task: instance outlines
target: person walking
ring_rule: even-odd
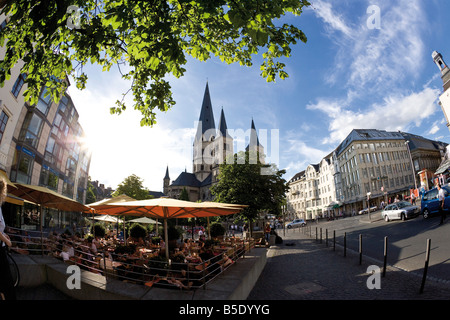
[[[11,300],[16,300],[16,295],[14,287],[13,280],[9,265],[7,258],[6,246],[11,247],[12,244],[9,236],[4,233],[6,226],[1,210],[1,206],[4,202],[6,198],[7,192],[7,184],[4,178],[0,178],[0,299]]]
[[[439,208],[439,212],[441,216],[440,224],[442,224],[444,223],[445,215],[445,193],[440,184],[438,184],[438,192]]]
[[[271,227],[269,222],[267,222],[264,229],[266,244],[269,245],[270,237],[270,235]]]

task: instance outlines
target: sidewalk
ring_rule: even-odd
[[[359,253],[348,250],[345,258],[343,254],[343,248],[337,245],[335,252],[331,242],[326,247],[325,240],[321,243],[297,230],[290,230],[284,235],[282,230],[278,233],[283,239],[283,243],[271,247],[268,252],[266,266],[248,297],[249,300],[370,300],[374,299],[383,300],[433,300],[450,299],[450,286],[432,281],[428,279],[425,283],[423,294],[419,293],[422,281],[422,277],[388,266],[384,278],[380,272],[380,289],[374,289],[370,290],[367,286],[368,278],[370,284],[375,283],[374,276],[366,272],[369,265],[378,265],[382,272],[382,264],[367,257],[363,256],[361,266],[359,262]]]

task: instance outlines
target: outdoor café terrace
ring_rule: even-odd
[[[247,239],[236,237],[224,237],[220,240],[216,239],[201,239],[193,240],[188,238],[169,246],[169,259],[166,259],[164,241],[159,237],[149,237],[145,239],[127,239],[126,243],[113,232],[103,237],[95,237],[91,235],[82,236],[78,233],[74,234],[67,232],[60,233],[50,232],[41,236],[39,231],[27,231],[18,229],[8,228],[7,233],[13,242],[12,251],[19,255],[42,256],[53,257],[67,265],[78,265],[80,269],[104,276],[108,279],[113,279],[144,286],[187,290],[205,288],[207,284],[247,254],[255,245],[255,240],[251,238]]]
[[[176,243],[169,243],[168,232],[168,220],[180,218],[207,218],[209,226],[209,217],[231,215],[241,211],[246,205],[215,203],[210,202],[196,203],[166,198],[143,200],[139,201],[123,195],[115,198],[103,200],[88,206],[58,194],[44,187],[8,183],[8,192],[16,196],[40,206],[39,221],[39,229],[35,231],[9,228],[6,230],[13,243],[12,250],[17,254],[31,257],[41,256],[60,260],[62,264],[79,266],[84,272],[110,279],[150,288],[159,287],[178,289],[188,291],[203,288],[239,260],[255,247],[255,240],[251,238],[226,237],[190,239]],[[43,207],[66,211],[79,212],[97,217],[108,215],[115,217],[153,218],[163,222],[163,237],[151,238],[118,238],[116,233],[102,235],[78,233],[63,232],[59,233],[43,228]]]

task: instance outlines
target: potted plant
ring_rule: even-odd
[[[167,230],[167,234],[168,240],[169,250],[170,250],[174,249],[177,245],[177,240],[180,238],[181,234],[179,230],[174,226],[169,226]]]
[[[221,223],[219,222],[215,222],[210,225],[210,233],[212,238],[215,239],[222,237],[225,233],[225,229]]]
[[[138,240],[141,238],[144,239],[147,235],[147,230],[141,225],[137,223],[136,223],[132,225],[130,229],[130,236],[135,239]]]
[[[106,232],[106,230],[104,226],[99,223],[97,223],[93,225],[91,229],[91,233],[92,233],[96,236],[94,237],[103,238],[105,236]]]

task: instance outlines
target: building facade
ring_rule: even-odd
[[[440,102],[439,103],[441,107],[445,117],[447,126],[450,130],[450,119],[449,121],[450,113],[450,69],[444,60],[441,54],[436,51],[435,50],[432,54],[433,60],[439,69],[441,74],[441,78],[443,82],[443,92],[439,98]]]
[[[78,120],[78,113],[68,92],[64,93],[59,102],[55,103],[47,93],[47,88],[43,86],[37,104],[33,106],[24,101],[23,93],[27,88],[25,81],[27,75],[20,72],[23,63],[19,62],[11,71],[11,77],[0,90],[0,168],[12,182],[42,186],[46,187],[74,200],[85,203],[87,185],[91,155],[90,150],[86,149],[83,142],[86,138],[83,130]],[[0,57],[4,56],[6,49],[0,47]]]
[[[310,165],[303,171],[295,175],[289,182],[290,190],[287,196],[287,210],[292,209],[297,217],[308,219],[323,218],[342,214],[353,215],[370,206],[379,206],[383,200],[387,204],[397,195],[408,196],[411,189],[422,187],[418,174],[423,170],[436,171],[444,156],[447,144],[427,139],[413,134],[372,129],[354,129],[332,153],[323,158],[318,165]]]
[[[196,132],[193,144],[192,173],[185,171],[179,174],[175,180],[171,181],[169,173],[169,167],[166,168],[166,172],[163,181],[163,190],[165,195],[171,198],[179,198],[182,191],[186,189],[190,201],[211,201],[213,197],[210,191],[210,187],[217,182],[220,164],[224,163],[226,159],[234,154],[234,136],[229,133],[223,109],[221,111],[220,118],[216,128],[208,83],[207,82],[205,90]],[[258,151],[260,154],[260,160],[263,162],[264,147],[260,144],[255,125],[253,120],[252,120],[248,138],[249,143],[246,148],[247,151]]]

